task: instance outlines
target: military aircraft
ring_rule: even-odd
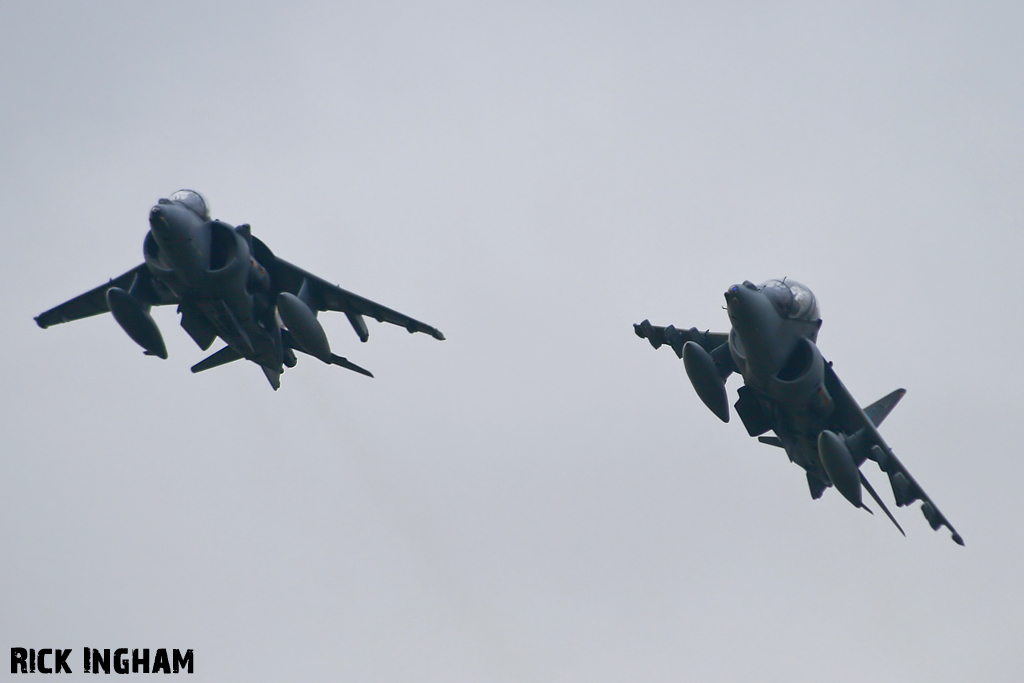
[[[177,304],[182,326],[202,350],[208,349],[219,336],[227,345],[191,368],[196,373],[244,358],[259,365],[276,391],[284,368],[295,366],[296,350],[332,364],[372,377],[372,373],[331,352],[325,332],[317,318],[318,311],[343,311],[362,342],[367,341],[369,333],[363,316],[405,327],[411,333],[424,331],[440,341],[445,339],[438,329],[338,287],[275,256],[264,243],[252,235],[249,224],[234,226],[211,218],[204,197],[194,190],[181,190],[153,205],[149,215],[150,228],[143,243],[144,263],[113,279],[34,318],[42,328],[110,311],[125,332],[144,349],[144,353],[166,359],[168,354],[159,330],[149,311],[153,305]]]
[[[648,340],[655,349],[667,343],[681,359],[695,391],[707,407],[724,422],[730,421],[725,381],[734,371],[743,377],[735,408],[748,433],[762,443],[784,449],[790,460],[804,469],[812,498],[819,499],[827,487],[834,486],[853,506],[870,510],[862,501],[862,488],[868,492],[902,534],[903,530],[859,468],[871,459],[888,475],[897,506],[905,506],[922,499],[922,512],[933,529],[948,527],[956,544],[963,545],[963,540],[894,454],[877,429],[906,392],[900,388],[862,410],[835,373],[830,362],[825,361],[815,342],[822,323],[815,297],[807,287],[791,279],[772,279],[758,285],[748,282],[730,287],[724,295],[732,329],[726,334],[654,326],[647,320],[633,326],[637,335]]]

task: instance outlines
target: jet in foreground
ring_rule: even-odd
[[[234,226],[211,218],[205,200],[198,192],[182,189],[153,206],[149,214],[150,229],[143,243],[144,263],[111,281],[35,317],[42,328],[110,311],[126,333],[144,349],[144,354],[168,358],[160,331],[149,312],[152,305],[177,304],[182,327],[204,351],[220,337],[227,345],[191,368],[194,373],[245,358],[260,366],[273,388],[278,390],[283,369],[297,364],[294,350],[371,377],[372,373],[332,353],[324,330],[317,319],[318,311],[343,311],[362,342],[368,341],[368,330],[363,316],[404,327],[410,332],[424,332],[443,341],[440,330],[347,291],[276,257],[264,243],[252,236],[249,224]]]
[[[829,486],[834,486],[853,506],[869,510],[862,501],[862,489],[866,490],[900,531],[904,532],[859,468],[871,459],[888,475],[897,506],[905,506],[922,499],[922,512],[933,529],[948,527],[956,544],[963,545],[963,540],[890,449],[877,429],[906,392],[901,388],[862,409],[823,358],[815,342],[822,323],[814,295],[808,288],[790,279],[772,280],[756,285],[748,281],[728,288],[725,297],[732,330],[723,334],[654,326],[647,320],[633,326],[637,335],[648,340],[655,349],[667,343],[683,361],[688,376],[701,401],[724,422],[730,421],[725,381],[735,371],[744,379],[735,408],[748,433],[768,445],[783,448],[791,461],[804,468],[812,497],[817,500]]]

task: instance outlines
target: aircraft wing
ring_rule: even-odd
[[[647,339],[652,346],[656,349],[665,344],[669,345],[680,359],[682,356],[682,349],[686,342],[694,341],[704,348],[709,354],[722,345],[728,343],[728,334],[721,333],[701,332],[694,327],[687,330],[680,330],[671,325],[666,327],[652,326],[648,319],[639,324],[634,324],[634,330],[638,337]]]
[[[308,300],[317,310],[345,312],[362,341],[366,341],[368,334],[360,316],[368,316],[380,322],[385,322],[406,328],[410,333],[424,332],[439,340],[445,340],[444,335],[437,329],[392,309],[355,294],[314,275],[275,256],[270,271],[275,290],[279,292],[285,291],[298,295],[305,282]]]
[[[897,506],[907,506],[918,500],[922,501],[921,511],[934,531],[943,525],[950,530],[953,541],[960,545],[965,545],[962,538],[889,447],[879,433],[875,422],[858,404],[833,370],[830,362],[825,364],[824,385],[834,401],[837,426],[849,436],[862,432],[867,441],[869,455],[889,477]]]
[[[174,303],[176,299],[167,291],[162,293],[158,291],[153,282],[149,271],[145,264],[140,265],[100,286],[55,307],[35,317],[37,324],[43,328],[100,314],[109,311],[106,299],[106,291],[112,287],[131,290],[137,279],[141,278],[135,291],[150,305]]]

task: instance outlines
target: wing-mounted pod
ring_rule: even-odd
[[[721,420],[727,423],[730,416],[725,381],[719,372],[712,356],[697,343],[693,341],[688,341],[682,346],[681,353],[686,372],[696,392],[706,406]]]
[[[863,507],[860,473],[856,464],[844,439],[840,436],[828,430],[823,430],[818,436],[818,448],[820,459],[825,470],[836,489],[852,504],[856,507]]]
[[[870,436],[863,430],[849,436],[823,429],[818,438],[818,447],[819,457],[825,471],[835,488],[854,506],[872,512],[862,503],[862,488],[869,494],[904,537],[905,532],[859,468],[866,458],[862,455]],[[812,483],[812,496],[816,492]],[[807,480],[811,482],[810,472]]]
[[[665,327],[654,326],[646,319],[640,323],[633,325],[635,334],[639,337],[647,340],[655,350],[667,344],[684,363],[687,374],[697,394],[708,408],[724,422],[729,422],[729,411],[725,380],[737,369],[729,353],[727,335],[706,331],[702,332],[694,328],[681,330],[672,325]]]
[[[326,363],[331,363],[332,354],[326,334],[310,306],[298,296],[287,292],[281,292],[277,298],[277,307],[282,320],[300,346],[302,351],[319,359]]]
[[[159,329],[149,312],[150,304],[145,302],[146,284],[141,276],[137,275],[129,291],[116,287],[110,287],[105,294],[107,305],[112,315],[125,332],[144,349],[145,354],[167,359],[168,355]]]
[[[295,348],[319,359],[325,363],[339,366],[373,378],[372,373],[340,356],[332,353],[326,334],[316,315],[317,310],[312,292],[308,285],[308,281],[304,281],[297,296],[286,291],[278,294],[277,301],[277,309],[288,330],[281,335],[286,348]]]

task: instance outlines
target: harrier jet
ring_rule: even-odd
[[[153,206],[149,214],[150,229],[143,243],[144,262],[113,280],[35,317],[42,328],[110,311],[123,330],[150,355],[168,358],[162,336],[149,311],[153,305],[177,304],[182,327],[204,351],[220,337],[227,345],[191,368],[195,373],[244,358],[258,364],[275,390],[279,388],[282,371],[297,364],[294,350],[371,377],[372,373],[333,353],[317,316],[318,311],[343,311],[362,342],[368,341],[368,332],[364,316],[444,339],[438,329],[340,288],[275,256],[265,244],[252,235],[248,224],[236,226],[211,218],[206,201],[197,191],[181,190]]]
[[[859,468],[870,459],[888,475],[897,506],[905,506],[921,499],[921,510],[932,528],[948,527],[956,544],[963,545],[963,540],[890,449],[877,429],[906,392],[901,388],[865,408],[861,408],[817,348],[816,341],[822,322],[814,295],[807,287],[790,279],[773,279],[756,286],[749,281],[731,287],[724,293],[732,330],[725,334],[653,326],[647,319],[633,327],[637,335],[648,340],[655,349],[667,343],[683,361],[688,376],[701,401],[724,422],[730,421],[725,381],[733,372],[743,377],[735,409],[748,433],[763,443],[784,449],[790,460],[805,470],[811,496],[816,500],[832,485],[855,507],[868,509],[862,501],[862,489],[866,490],[900,531],[904,532]]]

